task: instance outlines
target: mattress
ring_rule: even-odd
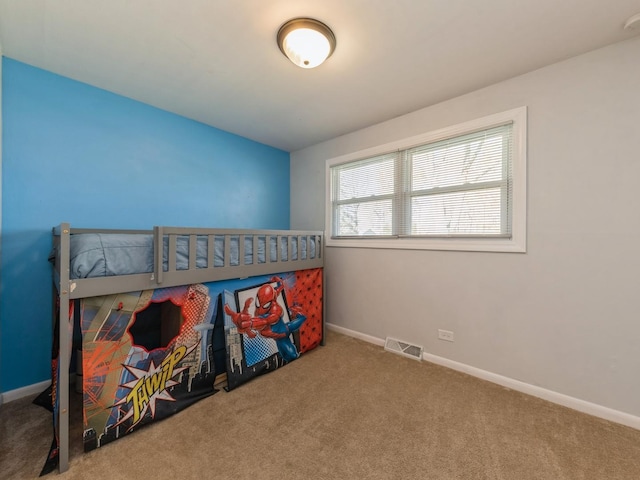
[[[115,234],[86,233],[70,235],[70,277],[76,279],[154,272],[154,240],[152,234]],[[210,266],[221,267],[225,266],[225,241],[230,241],[230,253],[229,266],[239,266],[240,235],[225,236],[221,235],[214,235],[214,259],[208,259],[208,249],[209,235],[197,236],[197,249],[196,268],[206,268]],[[289,242],[291,242],[291,261],[316,258],[315,237],[280,236],[280,261],[289,261]],[[270,262],[277,262],[277,236],[257,234],[258,246],[257,263],[266,263],[268,253]],[[189,263],[189,235],[179,235],[176,239],[176,270],[187,270]],[[253,247],[253,235],[244,235],[244,257],[243,265],[250,265],[254,262]],[[167,272],[168,244],[168,237],[164,236],[163,269]]]

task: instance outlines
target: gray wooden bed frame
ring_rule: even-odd
[[[70,223],[63,223],[53,228],[53,245],[56,252],[53,271],[54,316],[59,314],[59,375],[58,384],[67,387],[58,389],[59,414],[55,428],[58,434],[59,448],[58,471],[62,473],[68,469],[69,455],[69,365],[71,354],[71,343],[69,337],[69,323],[73,321],[69,316],[69,301],[88,297],[224,280],[318,268],[324,267],[324,231],[254,230],[171,227],[157,226],[150,230],[116,230],[71,228]],[[148,273],[77,279],[70,278],[70,235],[84,233],[152,234],[154,249],[154,272]],[[297,260],[292,260],[292,241],[295,237],[299,243],[305,237],[308,245],[312,237],[315,242],[315,258],[300,259],[300,249]],[[177,236],[189,236],[189,263],[187,269],[176,270]],[[258,237],[277,238],[277,258],[274,262],[266,252],[261,264],[258,260]],[[197,240],[198,236],[208,236],[208,267],[196,269],[196,258]],[[214,266],[214,237],[225,237],[224,266]],[[231,265],[230,240],[231,236],[239,236],[239,265]],[[253,246],[250,265],[245,264],[245,236],[252,236]],[[282,257],[281,245],[285,238],[288,251],[286,261]],[[163,243],[168,238],[168,259],[163,259]],[[324,309],[323,304],[322,335],[324,343]],[[167,271],[162,267],[167,264]]]

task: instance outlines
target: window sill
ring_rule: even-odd
[[[376,248],[381,249],[437,250],[444,251],[466,251],[489,252],[518,253],[526,253],[526,243],[523,238],[501,238],[489,239],[471,238],[467,239],[455,238],[424,238],[360,239],[354,238],[344,239],[326,238],[326,247]]]

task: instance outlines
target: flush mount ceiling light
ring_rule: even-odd
[[[282,25],[277,34],[277,42],[279,47],[283,54],[287,57],[296,65],[303,68],[313,68],[323,63],[333,52],[336,46],[336,40],[334,34],[328,26],[317,20],[309,18],[295,18]]]

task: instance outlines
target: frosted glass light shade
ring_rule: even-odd
[[[277,36],[278,45],[283,54],[289,58],[294,64],[303,68],[313,68],[321,64],[333,53],[336,43],[335,37],[332,31],[323,23],[313,19],[305,18],[301,18],[291,20],[284,24],[280,29]]]

